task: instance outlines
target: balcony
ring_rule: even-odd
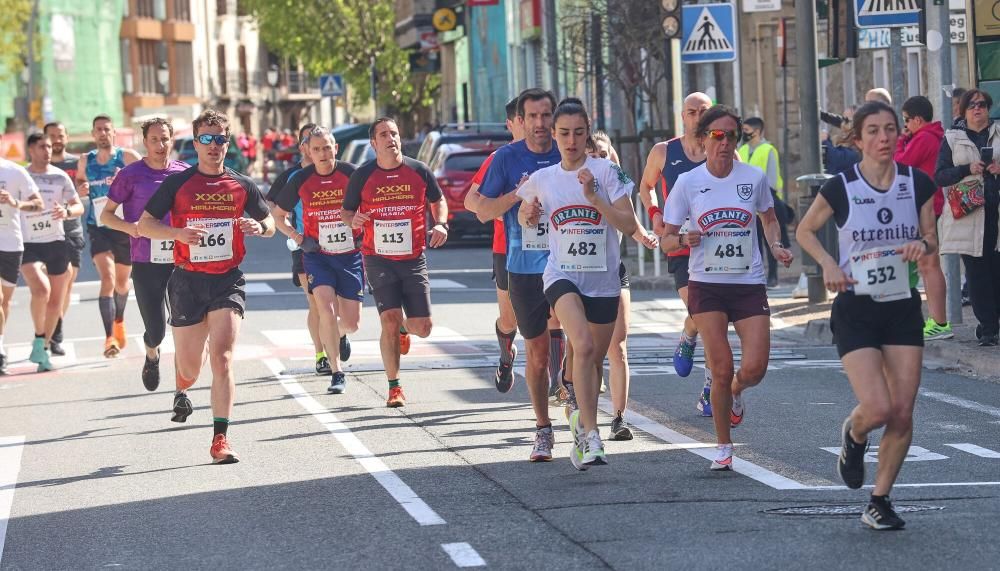
[[[238,71],[226,71],[224,78],[220,78],[219,93],[221,97],[232,99],[254,98],[258,97],[269,98],[271,91],[266,79],[266,72],[245,73]],[[282,71],[279,75],[279,82],[275,92],[280,100],[307,100],[320,99],[318,80],[303,72],[293,71]]]

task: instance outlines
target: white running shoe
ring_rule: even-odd
[[[586,466],[608,465],[607,459],[605,453],[603,444],[600,436],[598,430],[595,429],[588,432],[585,437],[585,449],[582,456],[582,463]]]
[[[717,455],[711,466],[711,470],[716,471],[728,471],[732,470],[733,452],[733,444],[721,444],[717,445]]]
[[[570,416],[569,421],[571,431],[572,443],[572,447],[570,453],[571,462],[576,469],[582,471],[588,469],[588,465],[584,463],[584,452],[586,448],[586,438],[583,432],[583,428],[579,423],[579,418],[580,414],[579,410],[574,410]]]
[[[552,450],[554,442],[554,435],[552,427],[550,426],[543,428],[536,428],[535,440],[533,448],[529,458],[529,462],[548,462],[552,460]]]

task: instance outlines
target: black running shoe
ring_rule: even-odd
[[[61,343],[54,340],[50,340],[50,346],[49,348],[52,355],[59,356],[65,356],[66,354],[65,349],[61,345]]]
[[[159,357],[155,360],[152,360],[146,355],[144,365],[142,371],[141,376],[144,387],[151,392],[155,391],[158,387],[160,382]]]
[[[346,379],[344,373],[339,371],[332,373],[331,383],[327,390],[328,394],[341,394],[345,392],[346,388]]]
[[[986,334],[979,337],[979,346],[984,347],[988,347],[997,346],[1000,342],[1000,336],[993,334]]]
[[[864,456],[868,445],[868,441],[862,444],[856,443],[850,435],[851,422],[849,417],[843,422],[842,433],[842,447],[837,466],[838,472],[848,488],[857,489],[862,487],[865,475]]]
[[[340,338],[339,349],[339,357],[341,362],[345,362],[349,360],[352,351],[351,344],[347,336],[345,335]]]
[[[7,358],[5,354],[0,353],[0,375],[7,375],[8,373],[6,366],[7,362]]]
[[[614,418],[611,425],[610,437],[609,439],[613,441],[627,441],[633,439],[633,434],[627,422],[623,418],[622,414],[618,413]]]
[[[513,361],[517,355],[517,347],[512,345],[511,348],[511,363],[508,365],[501,362],[497,369],[496,374],[495,382],[497,390],[502,393],[507,393],[512,389],[514,381],[513,368]]]
[[[328,358],[324,356],[317,360],[315,368],[317,375],[327,375],[332,373],[332,371],[329,360]]]
[[[873,496],[862,515],[861,519],[863,523],[876,530],[898,530],[905,528],[905,522],[894,510],[888,496],[879,497]]]
[[[191,401],[185,393],[176,393],[174,398],[173,415],[171,418],[172,422],[182,423],[186,422],[187,418],[193,413],[193,406]]]

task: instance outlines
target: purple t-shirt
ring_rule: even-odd
[[[108,194],[110,200],[122,205],[123,219],[127,222],[137,222],[150,199],[168,175],[189,169],[190,165],[180,161],[169,161],[167,168],[163,170],[152,169],[144,160],[139,160],[123,168],[114,179]],[[131,258],[133,262],[150,262],[150,240],[146,238],[131,238]],[[162,221],[169,224],[169,213]]]

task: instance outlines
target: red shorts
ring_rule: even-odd
[[[736,322],[746,318],[763,315],[769,316],[770,312],[765,284],[723,284],[703,282],[689,281],[688,286],[688,308],[691,315],[709,312],[721,312],[726,314],[729,322]]]

